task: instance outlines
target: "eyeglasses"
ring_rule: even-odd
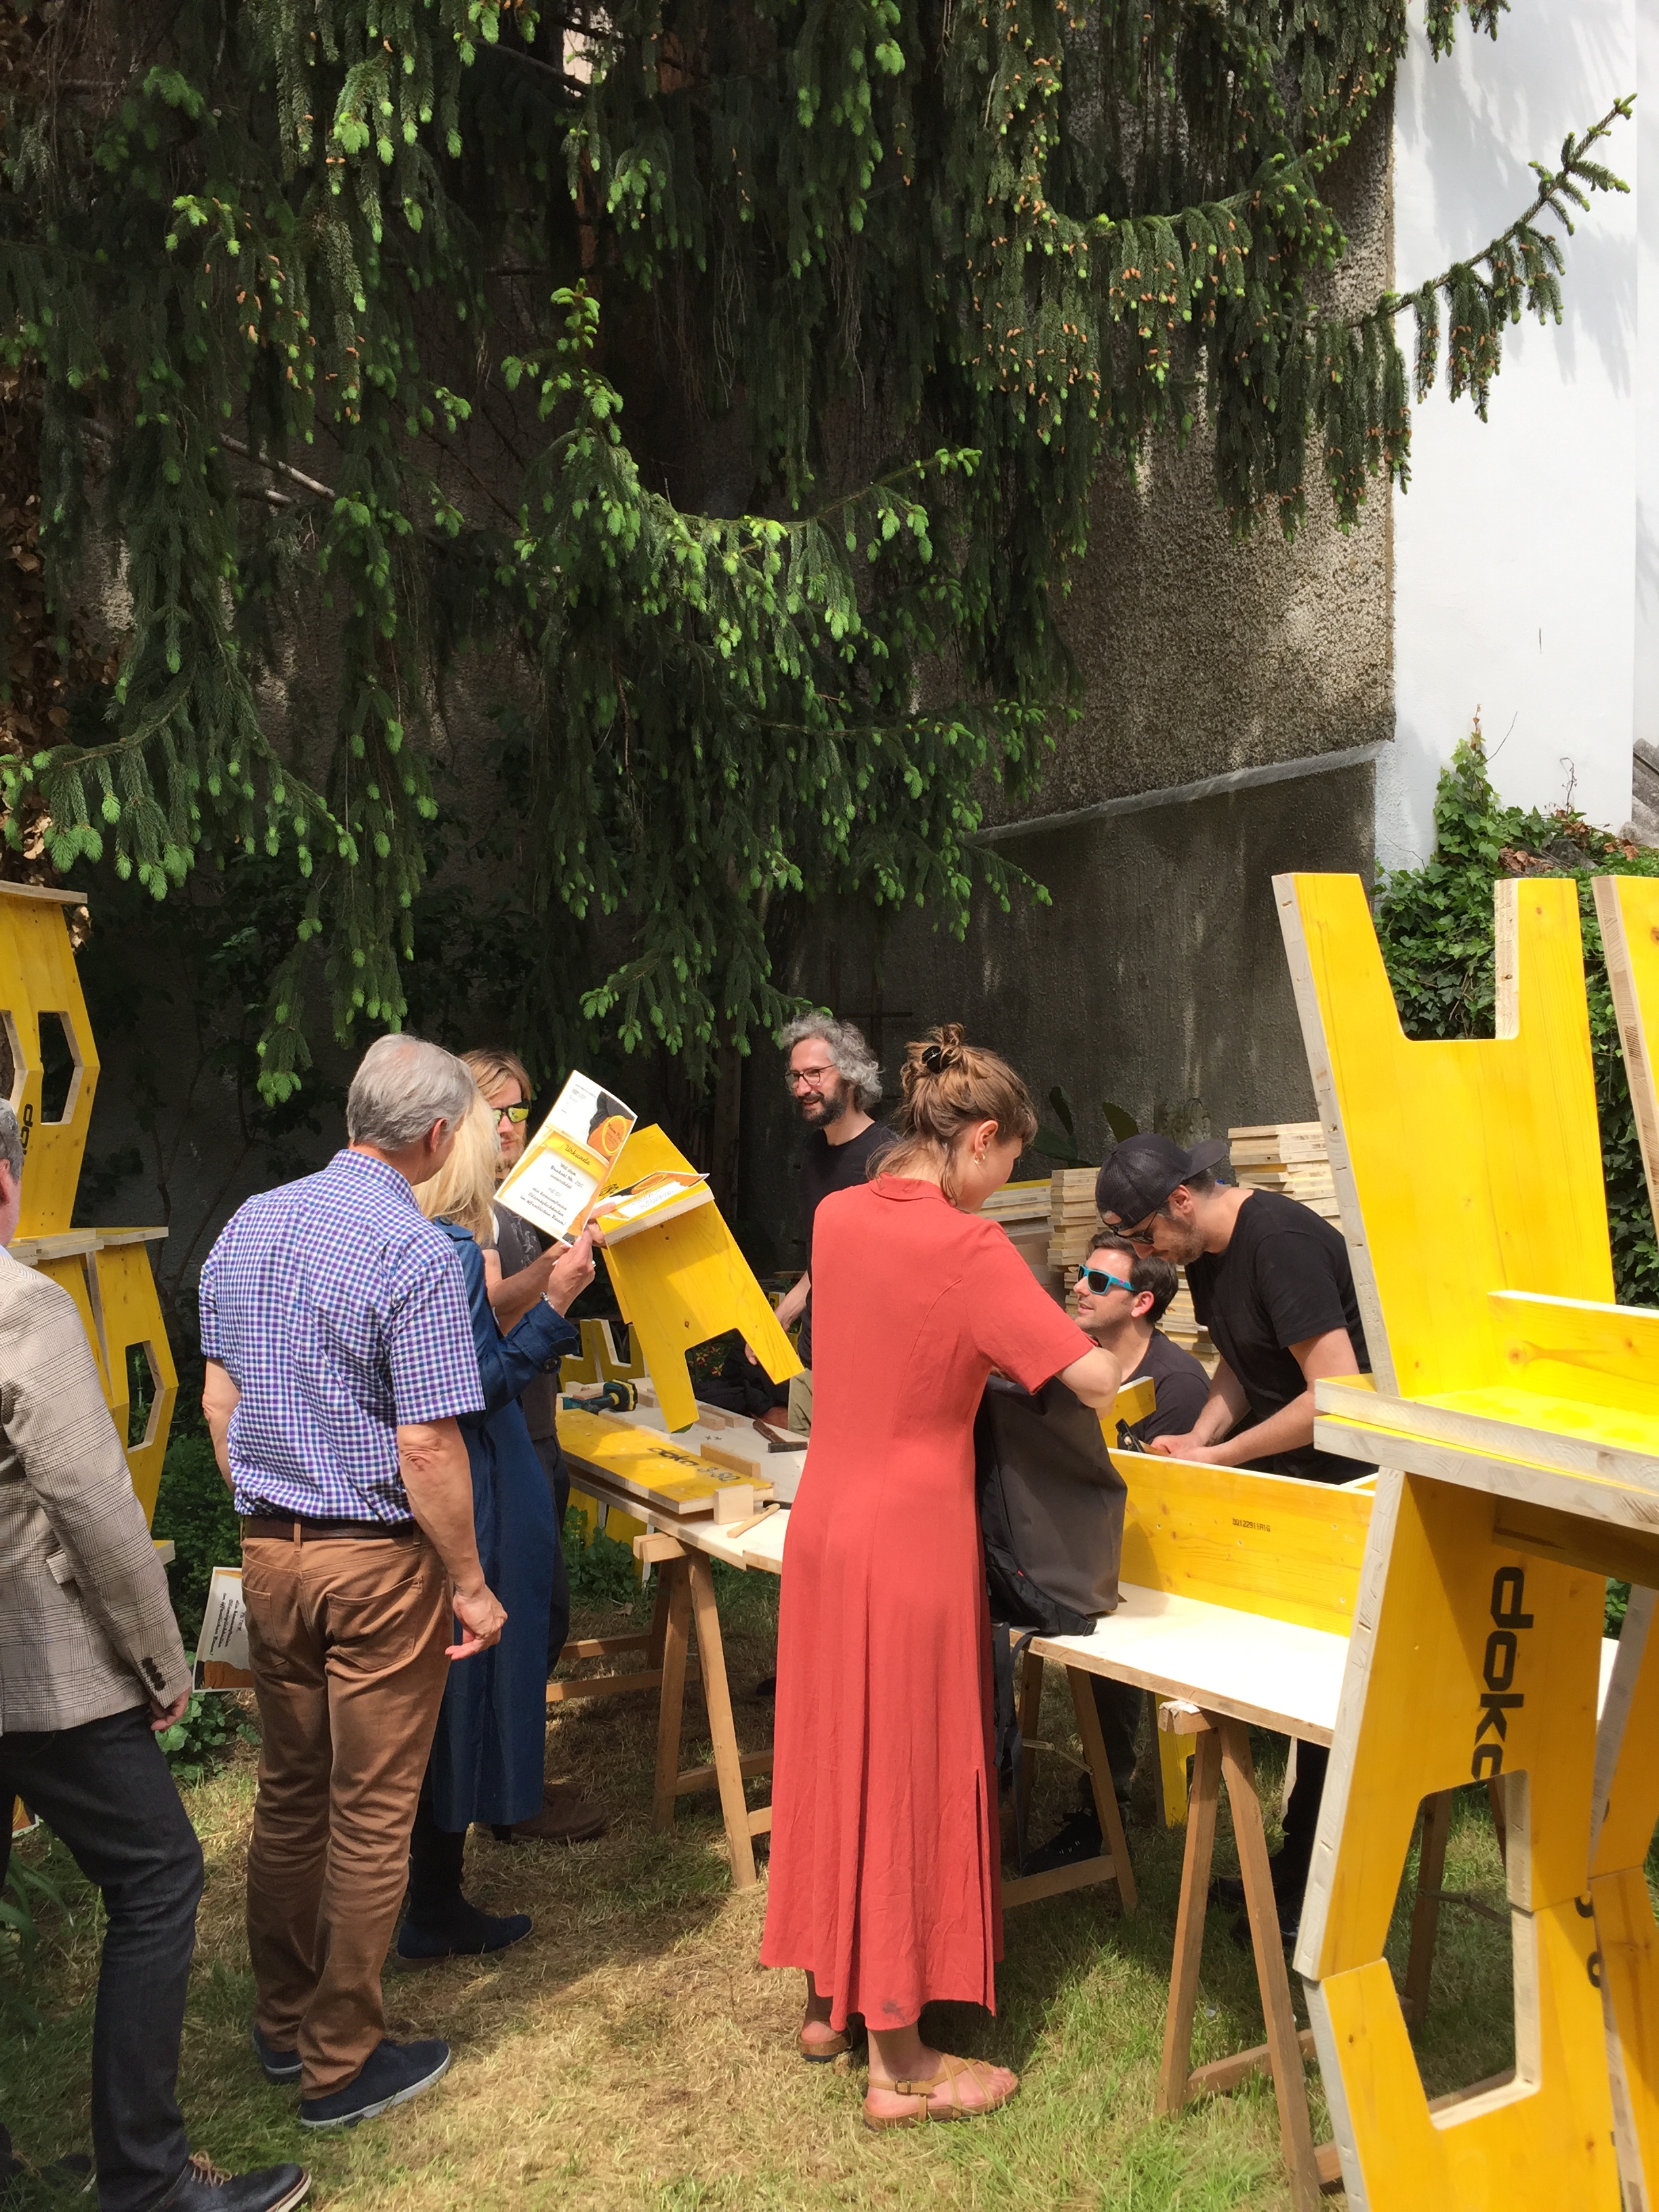
[[[504,1104],[494,1109],[495,1117],[498,1122],[504,1119],[515,1126],[526,1122],[531,1109],[528,1102],[513,1104]]]
[[[786,1086],[792,1091],[803,1086],[817,1089],[827,1079],[836,1077],[837,1071],[832,1065],[813,1068],[786,1071],[785,1078]]]
[[[1093,1295],[1103,1296],[1109,1290],[1117,1289],[1133,1295],[1133,1285],[1127,1281],[1101,1270],[1085,1267],[1079,1270],[1079,1286],[1085,1285]]]
[[[1160,1206],[1145,1218],[1138,1228],[1115,1228],[1114,1234],[1132,1244],[1151,1248],[1154,1245],[1153,1224],[1165,1209]]]

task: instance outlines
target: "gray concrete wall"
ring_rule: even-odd
[[[1048,1093],[1058,1084],[1068,1093],[1083,1156],[1098,1161],[1109,1144],[1103,1102],[1188,1142],[1239,1125],[1316,1115],[1270,881],[1284,871],[1370,871],[1375,770],[1366,763],[1297,780],[1032,834],[1004,848],[1049,888],[1051,905],[1022,898],[1006,916],[985,901],[963,942],[930,929],[924,916],[908,916],[878,949],[866,915],[825,913],[797,962],[796,985],[809,996],[835,1000],[878,1041],[893,1105],[903,1042],[940,1020],[962,1020],[972,1039],[997,1048],[1024,1073],[1051,1127]],[[757,1051],[745,1133],[745,1216],[774,1227],[780,1263],[800,1266],[789,1176],[798,1135],[779,1079],[778,1055]],[[1031,1154],[1019,1173],[1044,1175],[1054,1163]]]

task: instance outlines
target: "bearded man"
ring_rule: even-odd
[[[805,1371],[791,1380],[788,1422],[792,1431],[809,1431],[811,1419],[811,1256],[813,1219],[818,1206],[829,1194],[865,1182],[872,1160],[895,1142],[894,1131],[872,1119],[881,1097],[880,1071],[863,1035],[855,1025],[815,1014],[790,1024],[778,1039],[787,1056],[786,1084],[808,1133],[798,1165],[798,1199],[806,1268],[777,1306],[778,1320],[787,1329],[800,1320],[796,1347]]]

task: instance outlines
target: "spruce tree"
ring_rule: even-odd
[[[556,13],[536,0],[128,0],[77,9],[5,0],[0,326],[32,465],[44,580],[9,610],[57,655],[50,726],[13,689],[3,786],[10,840],[35,836],[60,872],[106,865],[163,898],[197,864],[286,854],[306,894],[266,1013],[262,1085],[276,1099],[300,1083],[317,1021],[400,1023],[417,894],[431,848],[434,754],[477,748],[478,702],[493,708],[515,768],[507,825],[548,951],[526,960],[523,1030],[546,1055],[580,1014],[629,1047],[658,1042],[697,1081],[785,1013],[769,940],[780,909],[838,890],[962,922],[975,891],[1008,899],[1018,872],[969,841],[989,793],[1029,790],[1074,683],[1054,609],[1067,564],[1086,548],[1091,482],[1208,421],[1218,497],[1237,530],[1296,529],[1313,496],[1351,523],[1374,484],[1407,480],[1410,404],[1443,373],[1485,413],[1507,324],[1559,317],[1562,238],[1593,191],[1624,188],[1594,156],[1627,100],[1540,167],[1535,202],[1499,239],[1355,316],[1324,306],[1346,243],[1325,193],[1330,169],[1388,88],[1406,39],[1400,0],[622,0]],[[295,665],[324,671],[338,720],[320,738],[273,711]],[[677,500],[690,452],[733,454],[725,493]],[[1467,0],[1471,26],[1495,33],[1504,0]],[[1430,32],[1443,51],[1462,11],[1434,0]],[[116,660],[97,659],[113,599]]]

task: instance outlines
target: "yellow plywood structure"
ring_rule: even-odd
[[[21,1127],[27,1165],[18,1235],[24,1237],[69,1228],[100,1066],[66,925],[66,908],[85,903],[82,893],[39,891],[31,887],[0,884],[0,1015],[13,1070],[9,1097]],[[74,1066],[58,1119],[45,1118],[45,1074],[41,1024],[58,1016]]]
[[[1613,1299],[1613,1283],[1575,883],[1554,878],[1505,879],[1496,886],[1498,1036],[1492,1040],[1411,1042],[1403,1034],[1360,879],[1340,875],[1276,878],[1290,961],[1379,1394],[1419,1401],[1502,1383],[1505,1371],[1501,1324],[1487,1294],[1503,1289],[1597,1303]]]
[[[1607,1790],[1623,1748],[1605,1737],[1622,1711],[1649,1770],[1659,1694],[1636,1655],[1621,1656],[1598,1764],[1596,1697],[1606,1571],[1644,1565],[1659,1468],[1655,1316],[1614,1307],[1575,884],[1513,879],[1497,886],[1498,1035],[1485,1041],[1412,1042],[1401,1032],[1358,880],[1297,877],[1277,883],[1293,979],[1376,1371],[1374,1389],[1341,1380],[1317,1385],[1318,1443],[1382,1466],[1298,1951],[1351,2203],[1372,2208],[1618,2207],[1647,2201],[1638,2145],[1656,2035],[1655,1930],[1639,1875],[1659,1801],[1651,1771]],[[1514,2076],[1428,2107],[1382,1947],[1421,1800],[1471,1778],[1498,1781],[1505,1794],[1516,1990]],[[1603,2035],[1603,1988],[1614,2018],[1613,2063]]]
[[[801,1371],[800,1362],[716,1206],[710,1202],[605,1248],[605,1254],[619,1305],[640,1348],[670,1430],[684,1429],[696,1419],[695,1393],[685,1357],[694,1346],[731,1330],[739,1331],[771,1379],[779,1382]],[[690,1171],[690,1164],[659,1128],[651,1126],[633,1131],[620,1155],[612,1180],[624,1186],[656,1170]]]
[[[1350,1634],[1373,1502],[1370,1495],[1322,1483],[1152,1455],[1113,1453],[1114,1463],[1128,1487],[1121,1574],[1125,1582],[1335,1633]]]
[[[82,893],[0,884],[0,1026],[11,1069],[10,1102],[18,1114],[25,1149],[21,1215],[11,1255],[57,1280],[75,1302],[147,1521],[153,1514],[178,1382],[146,1246],[166,1233],[157,1230],[70,1228],[100,1067],[65,921],[68,908],[85,903]],[[46,1069],[41,1030],[57,1020],[72,1064],[58,1119],[45,1116]],[[130,1353],[148,1364],[151,1387],[144,1431],[131,1440]]]

